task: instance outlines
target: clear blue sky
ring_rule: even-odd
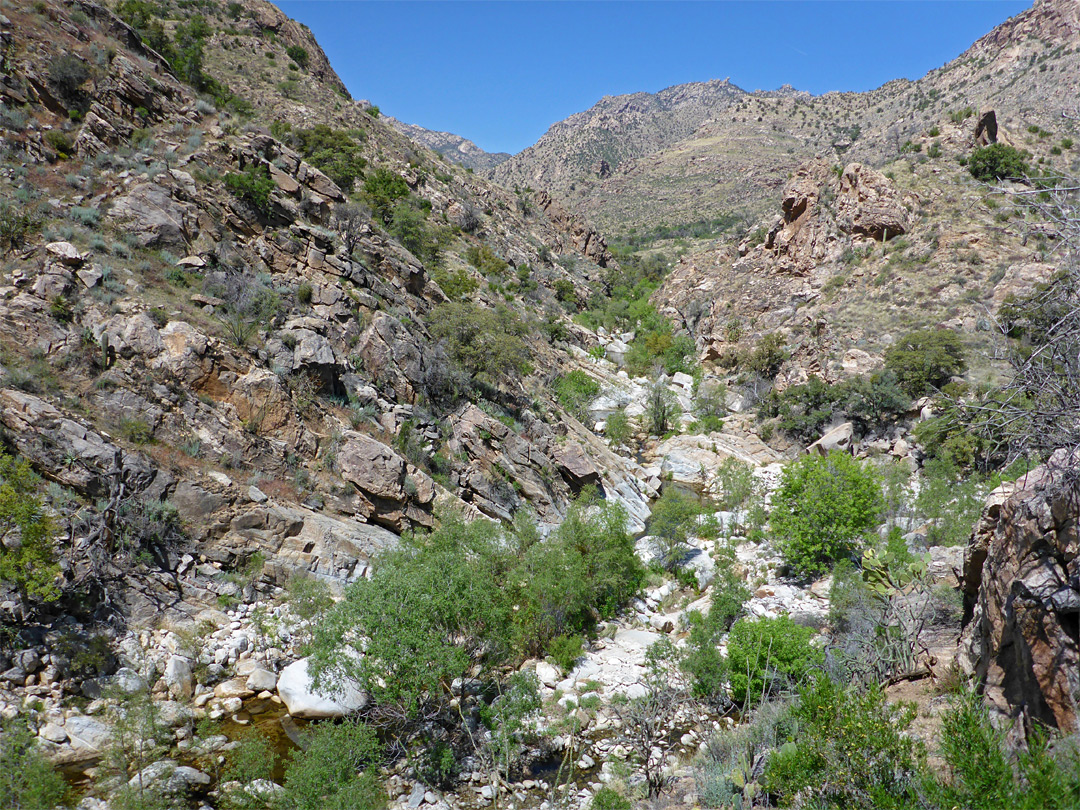
[[[505,2],[341,0],[282,0],[278,4],[287,15],[308,24],[353,96],[370,100],[387,114],[431,129],[449,131],[469,138],[488,151],[516,152],[535,142],[552,123],[591,106],[602,96],[639,91],[654,92],[675,84],[726,77],[745,90],[774,89],[785,83],[816,94],[834,90],[866,91],[895,78],[917,78],[951,60],[996,25],[1032,5],[1014,0],[847,2]]]

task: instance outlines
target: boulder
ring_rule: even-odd
[[[53,258],[71,267],[78,267],[83,264],[84,258],[75,246],[68,242],[59,241],[61,242],[53,242],[46,245],[46,252]]]
[[[179,202],[171,196],[167,188],[153,183],[141,183],[126,194],[116,199],[109,211],[109,216],[128,233],[132,235],[141,247],[174,247],[185,248],[188,242],[197,235],[197,212],[194,206]]]
[[[277,686],[278,678],[276,674],[265,669],[258,668],[252,671],[247,678],[246,685],[248,689],[256,693],[266,691],[273,691]]]
[[[1080,605],[1080,485],[1077,481],[1080,454],[1069,456],[1059,450],[1048,464],[993,492],[966,548],[963,575],[965,615],[958,660],[963,668],[984,682],[986,695],[1001,710],[1069,732],[1077,730],[1076,696],[1080,694],[1080,640],[1077,633]]]
[[[910,215],[900,194],[885,175],[861,164],[853,163],[844,168],[837,200],[837,220],[842,230],[848,233],[868,236],[878,241],[890,239],[905,233],[909,226]]]
[[[167,661],[163,677],[171,695],[180,698],[191,698],[194,688],[194,681],[190,659],[183,656],[173,655]]]
[[[829,430],[820,438],[805,449],[808,454],[817,453],[823,456],[834,450],[851,453],[853,449],[854,427],[852,423],[846,422]]]
[[[992,108],[981,112],[976,123],[974,134],[974,139],[977,146],[987,146],[998,142],[998,125],[996,119],[996,113]]]
[[[305,718],[325,718],[344,717],[362,709],[368,702],[368,696],[353,686],[345,686],[339,694],[335,694],[331,697],[315,691],[308,670],[308,658],[303,658],[285,668],[280,674],[277,684],[278,694],[284,703],[291,716]]]

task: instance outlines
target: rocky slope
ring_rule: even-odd
[[[490,153],[482,149],[470,140],[451,133],[426,129],[417,125],[399,121],[392,117],[387,117],[386,122],[411,139],[442,155],[453,163],[479,171],[491,169],[511,157],[509,153]]]

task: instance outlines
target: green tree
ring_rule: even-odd
[[[36,735],[29,728],[25,719],[21,717],[0,722],[0,806],[9,810],[48,810],[62,803],[68,795],[68,788],[63,779],[41,753]]]
[[[885,368],[894,373],[900,386],[910,396],[917,397],[930,393],[933,388],[940,388],[953,376],[963,374],[967,367],[963,345],[959,336],[949,329],[916,331],[906,335],[885,352]]]
[[[652,505],[652,512],[646,531],[657,538],[661,551],[660,563],[667,571],[672,571],[682,562],[688,551],[687,540],[697,526],[698,519],[703,513],[701,506],[692,498],[679,492],[673,488],[665,487],[662,496]]]
[[[23,598],[29,597],[51,601],[59,597],[59,589],[56,582],[59,571],[52,535],[52,522],[45,512],[40,492],[41,482],[25,459],[16,459],[0,453],[0,580],[13,584]]]
[[[732,701],[743,706],[752,706],[764,698],[797,686],[806,678],[811,669],[824,663],[823,653],[809,644],[814,632],[811,628],[795,624],[787,615],[774,618],[742,619],[735,622],[728,637],[728,655],[727,666]]]
[[[1018,180],[1024,178],[1030,171],[1023,154],[1014,147],[1001,143],[997,143],[976,149],[968,159],[967,165],[972,177],[987,182],[995,180]]]
[[[301,68],[306,70],[309,63],[309,55],[306,49],[298,45],[291,45],[286,48],[287,55]]]
[[[231,172],[225,175],[224,180],[225,186],[237,197],[249,203],[264,215],[269,212],[270,202],[270,195],[276,186],[266,166],[261,164],[250,163],[241,173]]]
[[[825,456],[808,455],[786,466],[781,477],[781,484],[774,497],[770,522],[772,533],[785,560],[795,573],[806,576],[825,573],[836,560],[850,556],[861,549],[861,537],[878,525],[884,502],[882,491],[874,473],[845,453],[834,451]]]
[[[383,167],[379,167],[366,176],[363,185],[365,196],[374,213],[385,223],[389,223],[392,218],[394,203],[398,200],[407,198],[409,194],[408,186],[403,178],[391,170]]]
[[[511,310],[504,308],[491,310],[469,302],[449,302],[435,307],[428,319],[428,326],[434,336],[445,343],[447,352],[467,374],[490,384],[517,377],[527,371],[530,353],[524,338],[525,326]]]
[[[377,768],[382,754],[376,730],[361,722],[348,720],[341,723],[324,722],[315,724],[305,735],[303,746],[292,751],[285,767],[284,795],[275,801],[276,806],[286,810],[378,810],[386,805],[386,793],[379,781]]]

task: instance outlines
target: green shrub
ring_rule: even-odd
[[[57,129],[52,129],[45,133],[44,138],[49,147],[58,154],[61,159],[67,159],[74,152],[74,145],[69,135],[61,130]]]
[[[464,269],[459,267],[452,272],[437,266],[431,269],[432,277],[451,301],[458,301],[469,296],[479,287],[479,283]]]
[[[306,49],[298,45],[291,45],[286,48],[287,55],[301,68],[307,69],[309,62],[309,55]]]
[[[987,182],[994,180],[1015,180],[1024,178],[1030,171],[1023,154],[1014,147],[1001,143],[995,143],[975,150],[968,158],[967,166],[972,176],[979,180]]]
[[[994,728],[982,698],[974,693],[966,693],[943,718],[941,729],[941,752],[948,769],[947,778],[930,783],[928,792],[942,808],[1022,808],[1026,810],[1063,810],[1080,806],[1080,740],[1075,736],[1056,740],[1044,729],[1037,729],[1027,737],[1027,751],[1011,751],[1004,732]]]
[[[604,433],[613,447],[618,447],[623,445],[630,439],[631,433],[629,420],[625,413],[620,410],[610,415],[605,421]]]
[[[69,53],[64,53],[53,58],[50,62],[48,68],[48,79],[51,86],[56,89],[63,98],[70,101],[77,96],[82,85],[90,76],[90,71],[78,57]]]
[[[605,786],[599,789],[593,796],[590,806],[591,810],[631,810],[633,804],[629,799],[610,787]]]
[[[221,780],[224,785],[219,806],[223,810],[264,810],[267,806],[266,798],[256,790],[249,790],[256,780],[273,780],[277,756],[268,738],[254,729],[247,729],[239,738],[237,746],[228,752],[225,765],[221,774]]]
[[[882,491],[874,473],[845,453],[834,451],[825,456],[808,455],[786,466],[781,477],[781,484],[774,497],[770,527],[785,561],[796,574],[805,576],[825,573],[835,561],[852,555],[861,549],[863,535],[877,526],[884,504]]]
[[[512,311],[504,308],[492,310],[467,302],[449,302],[436,307],[429,316],[428,325],[434,337],[444,342],[448,353],[466,374],[490,383],[517,377],[527,371],[530,353],[524,338],[525,326]]]
[[[688,550],[687,539],[696,530],[699,516],[703,515],[703,508],[696,500],[669,487],[665,487],[661,497],[652,506],[652,512],[646,527],[646,532],[656,538],[661,551],[660,562],[663,567],[670,571],[675,569],[683,560]]]
[[[379,167],[365,177],[363,187],[365,196],[373,211],[384,223],[389,223],[392,219],[394,203],[398,200],[409,197],[409,189],[404,179],[394,172],[383,167]]]
[[[20,544],[0,544],[0,581],[13,584],[21,595],[52,601],[59,597],[56,579],[60,571],[52,538],[53,524],[45,510],[41,495],[42,483],[25,459],[15,459],[0,453],[0,536],[8,536],[17,531]]]
[[[566,410],[581,421],[587,417],[587,405],[600,394],[600,385],[589,375],[579,369],[575,369],[557,379],[554,386],[556,397]]]
[[[294,131],[288,139],[305,158],[310,163],[324,173],[347,194],[353,191],[356,180],[360,178],[367,163],[355,133],[334,129],[324,124],[317,124],[313,127]]]
[[[967,367],[963,345],[959,336],[949,329],[916,331],[905,335],[885,352],[885,368],[894,373],[901,388],[912,397],[922,396],[947,383],[950,377],[963,374]]]
[[[381,749],[375,729],[358,721],[347,721],[340,723],[323,722],[313,725],[305,735],[305,745],[292,751],[285,767],[284,791],[282,805],[290,810],[379,810],[386,805],[386,795],[378,777]]]
[[[775,332],[764,335],[757,343],[754,349],[747,358],[744,365],[748,370],[768,379],[774,378],[782,365],[788,359],[788,354],[783,337]]]
[[[311,303],[313,296],[313,288],[311,284],[307,282],[301,282],[297,288],[296,295],[298,303],[306,306]]]
[[[812,629],[795,624],[789,617],[783,615],[776,618],[742,619],[735,622],[728,637],[727,669],[729,674],[731,698],[735,703],[745,707],[754,705],[766,697],[783,692],[799,685],[814,667],[820,666],[824,659],[822,652],[809,644],[814,633]]]
[[[510,265],[484,244],[477,245],[470,245],[466,248],[465,255],[466,261],[484,274],[497,276],[503,274]]]
[[[551,658],[564,674],[568,674],[572,671],[578,660],[582,656],[584,648],[584,639],[578,635],[564,635],[553,638],[549,644],[548,651]]]
[[[769,759],[764,780],[766,789],[785,805],[794,803],[797,796],[809,806],[875,809],[924,806],[920,803],[919,779],[925,755],[920,744],[906,732],[916,715],[915,706],[889,705],[882,690],[874,687],[862,692],[837,685],[825,677],[819,677],[802,691],[792,714],[799,731]],[[1000,806],[991,802],[981,806]]]
[[[265,215],[269,210],[271,192],[275,189],[275,184],[266,165],[251,163],[240,173],[230,172],[224,178],[225,187],[237,197],[247,202]]]
[[[14,810],[43,810],[60,805],[68,797],[68,788],[63,778],[48,761],[38,747],[37,737],[29,727],[23,717],[0,722],[0,806]]]
[[[3,248],[4,254],[22,247],[27,237],[40,226],[40,221],[35,209],[29,206],[14,204],[5,200],[0,202],[0,244]]]

